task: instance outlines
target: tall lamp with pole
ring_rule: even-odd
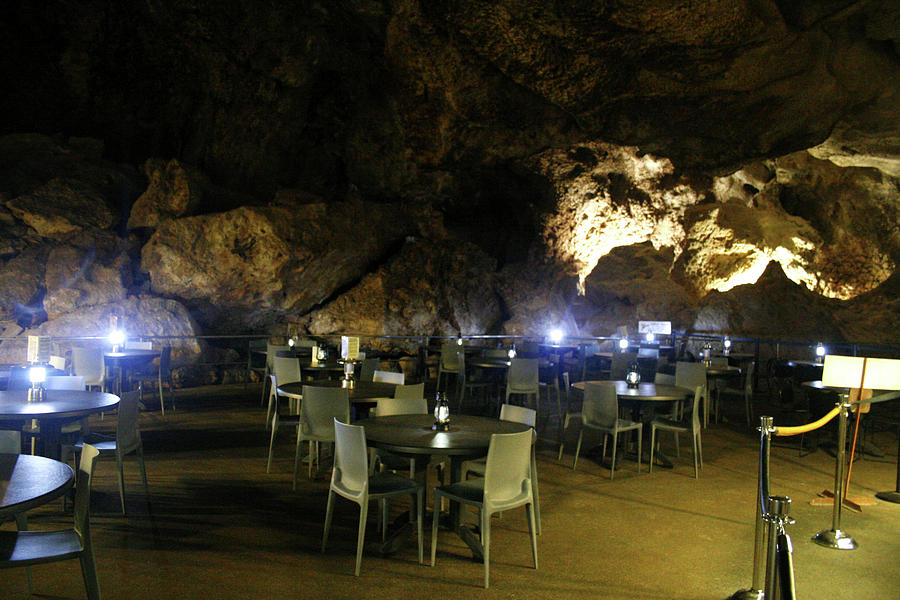
[[[865,402],[871,395],[872,390],[900,390],[900,360],[832,355],[827,355],[824,359],[822,382],[825,387],[849,388],[849,393],[842,401],[838,427],[838,443],[835,473],[835,490],[833,508],[832,528],[818,533],[813,539],[817,544],[836,549],[851,550],[857,547],[856,541],[840,527],[841,510],[849,480],[844,481],[844,469],[846,462],[846,434],[849,410],[852,404],[856,404],[861,408],[860,402]],[[859,417],[858,412],[856,433],[858,433]],[[853,451],[851,449],[851,465]]]

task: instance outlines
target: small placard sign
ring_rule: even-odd
[[[342,336],[341,341],[341,355],[344,360],[357,360],[359,357],[359,337],[354,337]]]
[[[38,336],[28,335],[27,358],[27,362],[32,364],[39,363],[45,363],[49,362],[50,354],[50,338]]]
[[[671,334],[671,321],[638,321],[638,329],[640,334],[644,334],[651,333],[657,335],[667,335]]]

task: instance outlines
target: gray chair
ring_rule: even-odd
[[[598,431],[604,434],[602,454],[606,455],[607,435],[612,437],[612,451],[610,471],[610,479],[614,479],[618,434],[630,431],[637,431],[637,469],[640,473],[642,442],[642,423],[619,418],[618,399],[615,385],[611,382],[586,382],[582,410],[582,429],[579,434],[573,465],[573,471],[576,467],[582,440],[584,429],[590,429]]]
[[[699,412],[699,407],[706,387],[698,385],[695,390],[689,421],[685,423],[662,417],[654,418],[651,424],[650,473],[652,470],[656,441],[656,430],[671,431],[676,435],[676,442],[679,433],[691,433],[692,440],[695,478],[699,478],[699,470],[702,466],[702,451],[701,426]]]
[[[123,394],[118,405],[118,412],[115,438],[93,434],[88,434],[73,446],[79,451],[88,444],[94,447],[101,455],[112,454],[116,457],[118,476],[118,483],[122,513],[126,515],[126,510],[124,486],[124,457],[132,453],[136,455],[146,496],[149,497],[149,493],[139,423],[139,406],[140,390],[134,390]]]
[[[132,379],[141,383],[148,382],[158,390],[160,401],[161,416],[165,416],[165,401],[163,385],[165,384],[168,388],[170,403],[173,411],[175,410],[174,391],[174,385],[171,368],[171,346],[166,346],[161,349],[160,354],[158,367],[138,374]]]
[[[416,384],[405,384],[396,386],[394,392],[394,398],[406,398],[413,399],[424,398],[424,390],[425,384],[424,382]]]
[[[102,348],[86,348],[76,347],[72,349],[72,370],[74,375],[79,375],[84,376],[86,388],[99,387],[102,392],[105,384],[105,363]]]
[[[415,497],[418,539],[418,562],[423,563],[423,530],[422,523],[424,486],[414,480],[391,473],[369,473],[367,448],[364,427],[346,424],[335,418],[333,422],[335,449],[335,463],[330,484],[321,549],[325,552],[332,520],[335,496],[339,495],[360,505],[360,513],[357,540],[355,575],[359,576],[368,512],[368,505],[370,500],[386,501],[397,496],[410,495]]]
[[[350,419],[349,391],[344,388],[333,388],[304,385],[302,389],[302,398],[297,429],[294,469],[292,486],[295,490],[301,459],[301,448],[304,441],[309,442],[309,468],[308,477],[312,479],[313,456],[318,466],[318,448],[320,442],[335,443],[335,430],[333,424],[335,419],[347,423]]]
[[[47,531],[0,531],[0,568],[10,568],[25,567],[72,559],[79,559],[88,600],[100,600],[100,595],[90,531],[90,497],[92,474],[98,453],[97,449],[89,445],[83,445],[77,474],[74,513],[74,529]],[[33,592],[30,576],[28,580],[29,593]]]
[[[491,515],[525,505],[529,528],[534,568],[538,569],[536,530],[530,460],[533,437],[533,429],[517,433],[492,435],[487,456],[484,477],[462,481],[434,488],[436,507],[440,498],[477,507],[481,516],[479,521],[484,567],[484,587],[489,588],[489,574],[491,539]],[[435,509],[432,524],[431,566],[435,565],[440,511]]]

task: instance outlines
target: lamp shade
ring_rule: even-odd
[[[900,390],[900,360],[832,355],[825,355],[822,380],[824,386],[886,390]]]

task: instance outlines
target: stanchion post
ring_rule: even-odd
[[[764,504],[767,500],[769,485],[769,467],[771,443],[771,437],[774,431],[774,418],[767,416],[760,416],[760,450],[756,506],[756,522],[754,544],[753,571],[750,589],[742,589],[730,596],[728,600],[762,600],[764,596],[763,586],[765,573],[763,568],[765,563],[767,529],[769,524],[763,511]]]
[[[788,496],[769,496],[767,500],[768,542],[764,598],[775,598],[775,582],[777,570],[777,545],[776,541],[779,534],[784,532],[784,524],[791,521],[789,514],[791,501]]]
[[[839,414],[838,431],[838,442],[835,465],[835,475],[832,524],[831,529],[821,531],[813,537],[813,541],[819,545],[835,549],[846,550],[853,550],[857,548],[857,543],[853,538],[841,529],[841,513],[844,496],[844,468],[846,461],[846,434],[850,404],[846,396],[841,400],[841,409]]]

